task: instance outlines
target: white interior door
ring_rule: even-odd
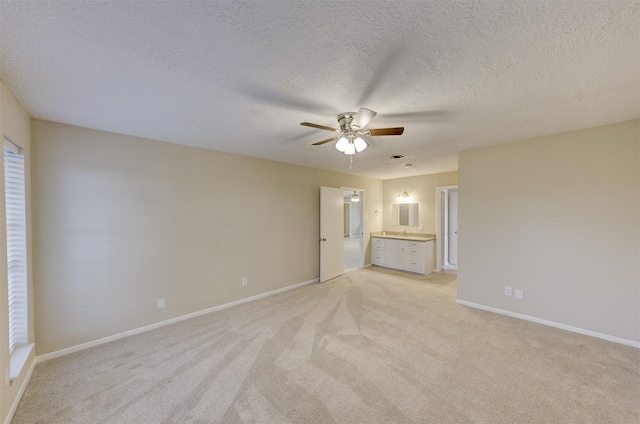
[[[457,266],[457,252],[458,230],[458,190],[449,190],[448,209],[448,261],[449,265]]]
[[[344,270],[344,245],[343,234],[344,202],[343,189],[320,186],[320,281],[323,282],[336,277],[342,274]]]

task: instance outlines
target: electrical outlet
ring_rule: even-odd
[[[520,289],[515,289],[515,299],[522,300],[524,300],[524,290]]]
[[[242,286],[247,286],[248,282],[248,281],[247,277],[243,277],[245,278],[242,278]]]
[[[163,299],[157,299],[157,308],[158,310],[166,308],[165,307],[165,298],[161,298]]]
[[[507,286],[505,286],[504,291],[505,296],[512,296],[512,288]]]

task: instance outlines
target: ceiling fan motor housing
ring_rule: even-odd
[[[352,129],[351,124],[356,114],[356,112],[346,112],[337,116],[337,119],[340,126],[341,130],[345,133],[359,129],[360,128],[353,128]]]

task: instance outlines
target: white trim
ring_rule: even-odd
[[[597,332],[550,321],[534,317],[487,306],[457,299],[456,302],[461,305],[483,310],[524,320],[565,330],[576,333],[594,337],[621,344],[637,348],[640,348],[640,342]]]
[[[9,374],[10,382],[13,382],[21,373],[29,357],[34,349],[34,344],[32,343],[25,346],[18,347],[14,349],[10,356]]]
[[[18,390],[9,410],[8,410],[6,418],[3,424],[10,424],[27,387],[29,383],[36,365],[39,362],[37,357],[34,357],[28,369],[22,384]]]
[[[310,284],[318,282],[319,278],[310,280],[268,292],[220,305],[170,319],[117,334],[74,346],[45,354],[35,357],[38,363],[70,354],[93,347],[134,335],[139,334],[182,321],[228,308],[234,306],[263,298]]]
[[[23,150],[19,145],[15,143],[6,136],[3,136],[3,143],[4,147],[5,147],[11,151],[16,154],[22,154],[22,150]]]

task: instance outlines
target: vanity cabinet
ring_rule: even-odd
[[[407,242],[400,240],[387,239],[385,242],[385,246],[386,266],[390,268],[405,270],[405,245]]]
[[[373,265],[381,266],[421,274],[428,274],[434,271],[434,240],[422,241],[418,241],[380,238],[372,237],[372,251],[371,256]]]
[[[371,259],[372,265],[386,266],[385,253],[385,239],[379,238],[371,238],[372,242],[372,246]]]

